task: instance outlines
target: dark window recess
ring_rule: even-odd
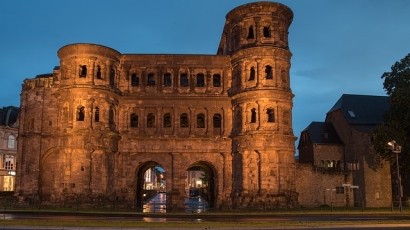
[[[198,114],[197,117],[197,128],[205,128],[205,116],[202,114]]]
[[[275,121],[274,114],[274,110],[272,109],[267,109],[267,112],[268,120],[266,121],[270,122],[274,122]]]
[[[167,114],[164,115],[163,124],[164,127],[169,127],[173,126],[171,124],[171,115],[167,113]]]
[[[255,78],[255,71],[254,67],[251,67],[250,71],[249,80],[250,81],[254,80]]]
[[[197,87],[203,87],[205,86],[204,75],[205,74],[197,74]]]
[[[250,26],[248,30],[248,34],[247,39],[253,39],[254,37],[254,33],[253,26]]]
[[[251,111],[251,123],[255,123],[256,121],[256,110],[254,107]]]
[[[149,86],[155,86],[155,80],[154,75],[155,74],[152,73],[148,74],[148,83],[147,81],[148,85]]]
[[[155,116],[151,113],[152,114],[148,114],[147,119],[147,127],[155,127]]]
[[[77,121],[84,121],[85,115],[85,111],[84,113],[85,108],[83,107],[79,107],[77,110]]]
[[[265,75],[266,73],[265,78],[268,79],[273,79],[273,74],[272,67],[268,65],[265,67]]]
[[[187,74],[181,74],[180,77],[180,86],[183,87],[188,87],[188,78]]]
[[[216,128],[220,128],[221,126],[221,115],[219,114],[215,114],[213,117],[213,127]]]
[[[115,71],[112,67],[110,71],[110,84],[112,87],[115,86]]]
[[[263,36],[266,38],[270,38],[271,36],[270,30],[269,27],[264,27],[263,30]]]
[[[336,187],[336,194],[344,194],[344,187]]]
[[[188,117],[187,114],[181,114],[180,119],[180,127],[188,127],[189,125],[188,121]]]
[[[221,85],[221,76],[218,74],[214,74],[213,77],[213,86],[216,87],[220,87]]]
[[[87,69],[86,65],[84,65],[80,67],[80,75],[78,76],[83,77],[85,78],[87,74]]]
[[[95,122],[99,122],[100,118],[100,114],[99,107],[96,107],[94,117]]]
[[[136,74],[132,74],[131,77],[131,86],[137,87],[138,85],[139,87],[139,78]]]
[[[96,77],[98,79],[102,79],[101,71],[101,67],[99,65],[97,66]]]
[[[131,113],[130,122],[130,126],[133,127],[138,127],[138,114],[137,116],[134,112],[132,115]]]
[[[170,73],[166,73],[165,75],[164,73],[164,86],[166,87],[170,87],[172,84],[171,75]]]

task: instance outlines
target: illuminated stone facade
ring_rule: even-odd
[[[219,46],[216,55],[173,55],[123,54],[111,48],[93,44],[73,44],[62,47],[57,53],[61,63],[52,73],[25,80],[22,87],[19,138],[19,157],[17,185],[16,191],[20,197],[40,196],[43,202],[60,203],[80,197],[83,202],[91,201],[103,197],[113,197],[133,208],[142,207],[143,173],[154,165],[164,168],[166,177],[167,209],[184,209],[185,183],[188,168],[200,166],[209,174],[208,188],[210,206],[216,208],[235,208],[260,207],[261,201],[268,207],[280,207],[293,206],[297,200],[295,189],[294,135],[292,128],[292,92],[290,88],[290,65],[291,53],[288,46],[288,30],[293,18],[292,10],[282,4],[270,2],[258,2],[239,6],[228,13]]]

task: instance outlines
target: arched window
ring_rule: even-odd
[[[213,119],[213,127],[216,128],[220,128],[221,126],[221,115],[219,114],[214,114]]]
[[[263,30],[263,35],[266,39],[267,38],[271,37],[271,35],[269,27],[264,27]]]
[[[181,114],[180,117],[180,127],[188,127],[189,125],[188,121],[188,117],[187,114],[183,113],[185,114]]]
[[[213,86],[216,87],[220,87],[221,85],[221,76],[218,74],[214,74],[213,77]]]
[[[137,87],[138,85],[139,87],[139,76],[138,78],[137,74],[133,73],[131,76],[131,86]]]
[[[254,37],[254,33],[253,26],[250,26],[248,30],[248,34],[247,39],[253,39]]]
[[[195,86],[200,87],[204,87],[205,84],[204,79],[204,74],[200,73],[201,74],[197,74],[197,85]]]
[[[205,128],[205,116],[202,114],[198,114],[197,117],[197,128]]]
[[[169,73],[165,73],[164,76],[164,81],[163,83],[165,87],[170,87],[172,84],[171,74]]]
[[[186,73],[182,73],[180,76],[180,86],[183,87],[188,87],[188,77]]]
[[[331,168],[332,166],[332,164],[330,160],[327,160],[326,163],[326,168]]]
[[[86,65],[82,65],[80,68],[80,77],[81,77],[85,78],[87,74],[87,66]]]
[[[255,123],[256,121],[256,109],[254,108],[252,109],[251,110],[251,123]]]
[[[251,67],[250,70],[249,81],[251,81],[255,79],[255,71],[254,67]]]
[[[113,68],[111,68],[110,73],[110,84],[111,86],[115,86],[115,69]]]
[[[147,81],[148,86],[155,86],[155,81],[154,74],[153,73],[149,73],[148,76],[148,83]]]
[[[101,72],[101,68],[98,64],[96,68],[97,69],[96,72],[96,78],[98,79],[102,79]]]
[[[95,122],[99,122],[100,114],[99,107],[96,107],[95,110],[94,116],[94,120]]]
[[[267,122],[275,122],[274,114],[274,110],[271,108],[269,109],[267,109]]]
[[[85,107],[81,106],[77,108],[77,121],[84,121],[85,117]]]
[[[325,166],[325,162],[322,160],[321,159],[319,166],[319,167],[324,168]]]
[[[10,148],[14,149],[15,147],[15,136],[11,135],[9,135],[8,140],[8,148]]]
[[[272,67],[269,65],[268,64],[265,68],[265,78],[268,79],[273,79],[273,74]]]
[[[148,113],[147,120],[147,127],[155,127],[155,118],[154,114],[150,113],[149,115]]]
[[[132,113],[130,117],[130,126],[133,127],[138,127],[138,115],[137,115],[134,113]]]
[[[164,115],[163,120],[163,127],[170,127],[172,126],[171,121],[171,115],[168,113]]]

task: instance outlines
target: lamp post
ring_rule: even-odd
[[[396,163],[397,171],[398,189],[399,207],[399,211],[402,212],[402,203],[401,199],[402,195],[401,188],[401,182],[399,170],[398,154],[401,153],[401,146],[396,143],[397,142],[393,140],[389,142],[388,141],[388,145],[387,149],[392,151],[392,152],[396,154]]]

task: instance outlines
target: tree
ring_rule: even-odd
[[[393,162],[395,161],[395,155],[389,150],[387,150],[387,142],[394,140],[403,147],[399,157],[400,169],[402,177],[402,181],[409,181],[410,159],[410,53],[408,55],[393,65],[390,72],[386,72],[380,77],[384,80],[383,87],[389,97],[388,99],[390,107],[385,116],[387,123],[377,126],[372,132],[372,143],[375,149],[383,158]],[[392,167],[393,172],[397,171],[396,167]],[[409,191],[408,188],[403,191]],[[395,180],[392,176],[392,180],[395,181]]]

